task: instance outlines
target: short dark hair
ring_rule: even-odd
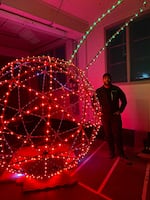
[[[103,75],[103,79],[105,77],[109,77],[111,80],[111,74],[109,73],[104,73]]]

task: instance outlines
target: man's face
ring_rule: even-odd
[[[110,86],[111,84],[111,78],[108,76],[104,76],[103,79],[104,86]]]

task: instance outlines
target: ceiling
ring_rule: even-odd
[[[17,57],[23,56],[34,55],[34,52],[39,50],[46,47],[46,46],[54,43],[59,40],[60,40],[60,37],[50,32],[42,31],[42,30],[35,27],[35,28],[32,27],[22,23],[19,23],[13,20],[0,17],[0,60],[1,65],[3,65],[9,61],[12,60]]]
[[[60,10],[64,10],[62,11],[67,12],[81,19],[87,21],[90,25],[105,9],[107,5],[107,7],[108,9],[111,4],[112,6],[112,2],[117,2],[114,0],[94,0],[43,0],[43,2],[45,2],[51,5],[52,5],[58,9],[58,13],[59,11]]]
[[[55,43],[60,40],[64,40],[68,38],[75,40],[80,38],[89,27],[89,24],[94,21],[103,9],[106,2],[102,4],[102,1],[98,0],[48,0],[32,0],[32,6],[28,1],[22,0],[10,1],[12,0],[2,0],[0,4],[0,56],[4,56],[5,49],[7,53],[7,50],[16,49],[16,51],[22,52],[22,55],[31,54],[51,44]],[[12,52],[12,56],[16,56],[13,50]],[[38,9],[40,11],[37,14]],[[48,13],[49,11],[49,15],[45,15]]]
[[[20,50],[29,52],[41,47],[58,39],[58,37],[51,34],[49,34],[45,32],[43,32],[35,28],[32,28],[23,24],[15,22],[9,19],[6,19],[2,17],[0,17],[0,44],[3,46],[14,48],[20,49]]]
[[[0,60],[1,58],[8,55],[13,57],[17,57],[17,55],[21,55],[25,56],[38,54],[42,49],[45,49],[49,46],[55,46],[55,44],[63,41],[67,39],[76,40],[80,39],[93,23],[94,21],[114,5],[118,0],[55,0],[14,0],[16,1],[8,0],[0,0]],[[130,0],[125,0],[127,1],[123,1],[123,6],[127,9],[136,9],[133,7],[136,7],[134,3],[131,4]],[[144,0],[140,0],[137,2],[141,2]],[[118,9],[122,12],[121,8]]]

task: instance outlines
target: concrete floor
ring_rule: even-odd
[[[125,147],[126,153],[130,159],[126,160],[117,157],[113,159],[109,159],[108,154],[107,143],[103,140],[97,139],[92,146],[90,151],[86,157],[82,160],[77,168],[71,172],[71,176],[78,182],[72,185],[71,185],[38,191],[26,192],[23,191],[23,186],[13,181],[9,182],[0,182],[0,200],[9,200],[13,199],[18,200],[34,200],[32,199],[41,200],[49,200],[47,199],[56,200],[150,200],[150,159],[145,159],[137,156],[139,152],[132,147]]]

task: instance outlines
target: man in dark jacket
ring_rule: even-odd
[[[114,158],[115,156],[115,144],[117,148],[117,151],[120,157],[125,157],[124,150],[123,151],[122,131],[122,123],[121,114],[124,110],[126,106],[127,102],[126,97],[124,93],[119,87],[112,84],[111,81],[111,76],[108,72],[103,75],[103,86],[99,88],[96,90],[96,94],[101,106],[102,112],[102,123],[107,142],[109,147],[110,153],[110,158]]]

